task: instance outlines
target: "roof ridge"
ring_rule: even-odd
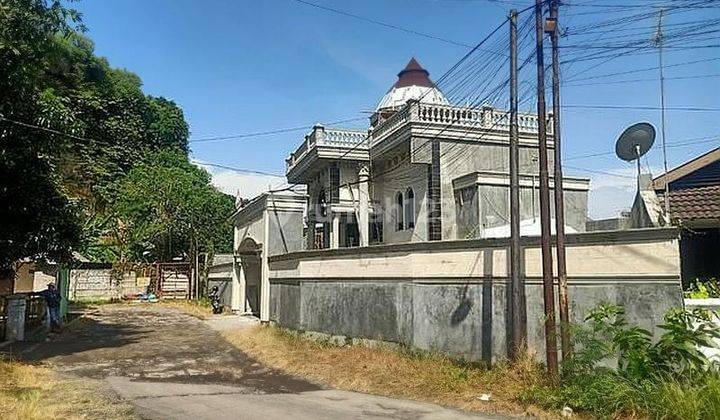
[[[653,179],[653,187],[657,189],[660,188],[664,188],[665,182],[670,183],[715,162],[720,160],[720,146],[697,157],[687,161],[659,176]],[[717,153],[717,157],[713,155]],[[667,182],[665,179],[667,176]]]

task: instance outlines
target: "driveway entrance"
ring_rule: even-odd
[[[126,304],[122,305],[104,305],[90,311],[63,334],[49,342],[26,343],[15,349],[16,356],[32,361],[47,363],[62,373],[100,379],[124,399],[129,400],[143,418],[160,419],[296,419],[383,418],[408,419],[427,418],[440,419],[475,418],[464,413],[432,405],[350,392],[325,389],[319,385],[265,367],[228,343],[216,330],[244,328],[254,325],[256,321],[234,316],[219,316],[208,321],[202,321],[172,308],[149,304]]]

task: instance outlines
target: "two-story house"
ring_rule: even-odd
[[[318,124],[306,137],[300,147],[287,158],[287,178],[292,183],[305,184],[309,195],[307,214],[307,248],[328,248],[387,243],[475,238],[507,235],[509,222],[509,113],[492,107],[466,107],[450,104],[417,61],[413,58],[399,74],[396,82],[380,101],[370,119],[368,131],[328,129]],[[538,214],[537,115],[521,113],[519,118],[521,215],[523,234],[533,234]],[[584,231],[587,213],[588,178],[564,177],[566,232]],[[553,164],[553,134],[551,130],[548,134],[549,146],[549,163]]]

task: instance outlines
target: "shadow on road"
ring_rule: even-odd
[[[102,379],[110,377],[126,377],[133,381],[186,384],[214,384],[240,387],[250,393],[293,393],[323,389],[316,384],[267,368],[230,344],[217,332],[201,321],[178,310],[166,307],[139,305],[104,305],[87,311],[61,334],[46,341],[17,343],[10,348],[13,356],[29,362],[48,362],[61,371],[80,376]]]

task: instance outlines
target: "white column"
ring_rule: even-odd
[[[269,213],[267,209],[263,212],[263,238],[261,260],[260,298],[260,322],[269,322],[270,318],[270,292],[269,269],[268,259],[269,239]]]
[[[246,289],[246,283],[244,267],[239,259],[239,256],[234,256],[232,278],[233,281],[232,286],[232,302],[231,309],[236,312],[243,314],[247,312]]]
[[[369,246],[369,170],[367,165],[363,165],[358,172],[358,180],[359,202],[357,218],[360,238],[360,246]]]
[[[335,249],[339,248],[340,236],[340,212],[332,212],[332,220],[331,241],[330,248]]]

